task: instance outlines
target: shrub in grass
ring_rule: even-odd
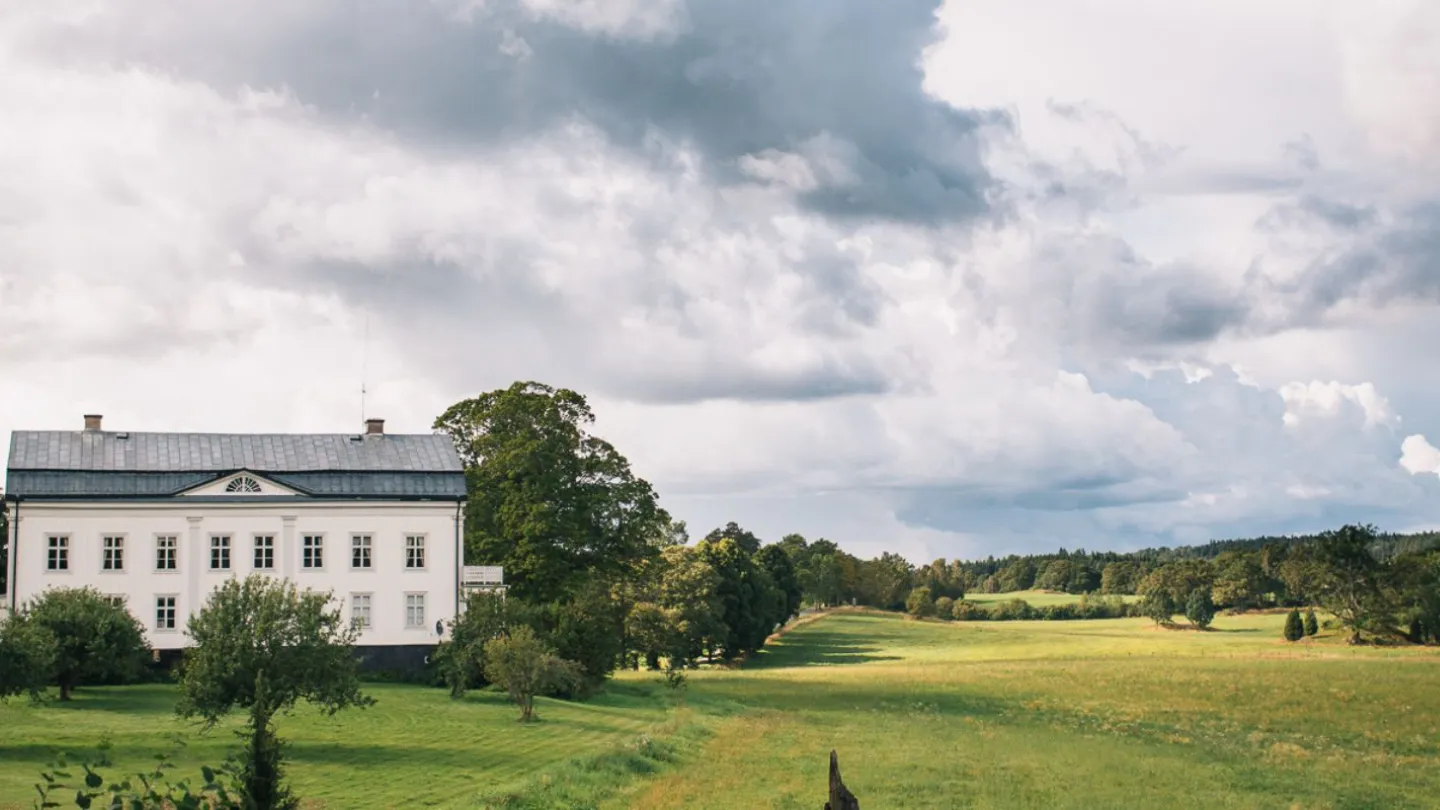
[[[1071,620],[1079,618],[1078,606],[1073,603],[1060,603],[1041,607],[1033,610],[1033,617],[1046,620]]]
[[[1301,617],[1297,609],[1292,609],[1287,615],[1283,631],[1283,635],[1286,640],[1292,642],[1300,640],[1304,635],[1304,629]]]
[[[1313,608],[1308,610],[1304,618],[1303,630],[1305,636],[1312,636],[1317,635],[1319,628],[1316,614]]]
[[[1018,620],[1028,620],[1035,617],[1035,612],[1029,603],[1022,599],[1011,599],[996,606],[992,613],[992,618],[999,621]]]
[[[935,604],[930,588],[922,586],[912,590],[906,600],[906,611],[915,617],[930,617],[936,614]]]
[[[954,617],[954,611],[955,601],[950,597],[946,596],[942,596],[935,601],[935,615],[942,620],[952,620]]]
[[[992,618],[990,611],[983,606],[974,602],[962,600],[954,603],[952,613],[955,620],[962,621],[986,621]]]
[[[505,689],[521,711],[521,722],[534,721],[534,699],[538,695],[553,691],[575,688],[584,675],[577,663],[560,658],[526,625],[511,629],[507,635],[490,641],[484,645],[484,668],[486,678]]]

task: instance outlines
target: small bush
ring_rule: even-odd
[[[1315,636],[1318,632],[1319,628],[1316,613],[1312,607],[1307,612],[1304,618],[1303,630],[1305,636]]]
[[[1035,611],[1025,600],[1016,598],[1009,600],[995,607],[992,613],[993,619],[1002,621],[1013,620],[1028,620],[1035,617]]]
[[[992,618],[990,611],[981,605],[974,602],[962,600],[954,603],[952,612],[955,620],[962,621],[986,621]]]
[[[487,642],[483,650],[485,677],[493,683],[503,686],[520,710],[522,723],[534,720],[534,698],[549,691],[578,684],[584,675],[579,664],[559,657],[527,626],[522,625],[510,630],[508,634]]]
[[[1298,610],[1292,609],[1287,615],[1284,627],[1283,634],[1284,638],[1288,641],[1293,642],[1297,641],[1304,637],[1304,630],[1303,623]]]
[[[951,597],[943,596],[935,600],[935,615],[942,620],[952,620],[954,617],[954,610],[955,602]]]
[[[936,615],[936,607],[930,588],[921,586],[912,590],[906,600],[906,611],[915,617],[928,617]]]

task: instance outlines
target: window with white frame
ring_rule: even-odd
[[[124,567],[124,537],[111,535],[102,537],[102,571],[122,571]]]
[[[156,539],[156,561],[155,566],[157,571],[176,571],[178,567],[178,537],[171,535],[158,535]]]
[[[273,535],[255,535],[254,540],[254,570],[273,570],[275,566],[275,540]]]
[[[352,593],[351,598],[351,620],[352,626],[358,629],[366,629],[371,626],[372,614],[372,593]]]
[[[406,598],[406,628],[420,628],[425,626],[425,593],[407,593]]]
[[[372,565],[372,539],[370,535],[353,535],[352,540],[352,569],[370,569]]]
[[[425,535],[408,535],[406,539],[406,557],[405,568],[410,569],[425,569]]]
[[[52,535],[47,538],[47,571],[69,571],[69,537],[64,535]]]
[[[174,630],[176,626],[176,613],[177,597],[173,595],[156,596],[155,629],[160,630]]]
[[[305,535],[302,539],[302,569],[320,569],[324,567],[324,540],[323,535]]]
[[[210,570],[229,570],[231,566],[231,538],[227,535],[212,535],[210,539]]]
[[[125,595],[115,594],[107,594],[105,597],[106,601],[113,606],[119,608],[125,608],[127,603],[127,598]]]
[[[261,493],[262,489],[259,483],[253,478],[246,476],[240,476],[230,481],[224,490],[228,493],[237,493],[252,494]]]

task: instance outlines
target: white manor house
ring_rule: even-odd
[[[357,643],[369,666],[410,667],[424,660],[461,608],[461,595],[467,587],[502,587],[499,568],[463,566],[463,510],[467,486],[462,464],[448,435],[385,435],[382,420],[370,418],[361,434],[234,434],[119,432],[101,430],[101,416],[86,416],[84,431],[15,431],[10,444],[5,497],[11,515],[6,605],[12,611],[48,588],[91,586],[123,603],[142,623],[157,654],[183,648],[187,621],[225,578],[259,573],[293,581],[298,587],[331,592],[346,615],[361,628]]]

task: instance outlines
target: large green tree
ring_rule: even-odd
[[[758,552],[762,546],[762,542],[757,536],[741,527],[736,522],[730,521],[723,527],[712,530],[704,539],[713,543],[726,539],[734,541],[739,548],[746,553],[752,555]]]
[[[1168,603],[1177,609],[1182,609],[1187,603],[1191,594],[1198,588],[1212,589],[1214,581],[1214,569],[1211,561],[1199,559],[1184,559],[1163,565],[1152,571],[1141,581],[1138,591],[1142,597],[1154,594],[1163,594]]]
[[[798,614],[802,603],[803,592],[795,565],[790,556],[780,544],[772,544],[762,548],[756,556],[756,562],[768,572],[777,591],[779,612],[774,618],[776,624],[782,624]]]
[[[721,605],[725,635],[720,646],[725,659],[731,659],[759,649],[774,628],[774,584],[768,573],[733,539],[726,538],[715,541],[706,540],[696,545],[697,555],[717,572],[716,594]]]
[[[199,717],[212,725],[237,708],[248,712],[239,786],[247,807],[263,810],[299,806],[283,783],[283,747],[274,730],[274,718],[303,699],[329,715],[348,707],[371,705],[372,699],[361,693],[353,644],[357,633],[328,594],[298,590],[293,583],[252,575],[243,580],[232,578],[216,588],[203,608],[190,620],[187,632],[194,644],[185,652],[180,683],[181,698],[176,711],[184,717]]]
[[[1130,561],[1115,561],[1107,564],[1102,571],[1100,590],[1102,594],[1110,595],[1131,594],[1135,593],[1142,576],[1138,565]]]
[[[504,565],[511,595],[540,603],[562,600],[584,581],[620,579],[640,560],[655,552],[655,540],[670,524],[649,483],[633,474],[628,461],[608,442],[589,432],[595,418],[584,395],[535,382],[521,382],[455,404],[438,417],[433,427],[451,436],[466,467],[469,489],[466,517],[466,552],[470,562]]]
[[[36,700],[48,684],[54,670],[55,638],[45,629],[23,614],[10,618],[0,615],[0,700],[27,692]]]
[[[711,563],[710,556],[692,547],[679,546],[665,549],[662,553],[658,578],[657,601],[674,623],[674,648],[671,652],[674,666],[691,666],[706,651],[721,648],[729,635],[729,629],[725,622],[725,603],[721,591],[722,584],[720,574]]]
[[[845,555],[834,542],[822,538],[806,545],[797,558],[797,575],[802,588],[803,600],[818,606],[832,606],[840,604],[844,597]]]
[[[1258,553],[1246,551],[1226,551],[1217,556],[1214,561],[1215,578],[1211,596],[1216,604],[1238,610],[1244,610],[1260,606],[1264,601],[1268,585],[1268,581]]]
[[[1433,551],[1426,554],[1412,552],[1398,556],[1391,563],[1392,577],[1402,612],[1401,620],[1405,622],[1411,640],[1420,643],[1440,642],[1440,551]]]
[[[1362,632],[1383,633],[1391,629],[1394,607],[1386,590],[1387,578],[1384,566],[1375,558],[1370,549],[1378,537],[1374,526],[1352,524],[1320,535],[1311,552],[1311,581],[1307,587],[1323,606],[1351,631],[1350,643],[1359,643]]]
[[[137,678],[142,671],[148,649],[142,626],[124,607],[112,601],[94,588],[50,588],[22,609],[21,621],[35,624],[54,639],[50,680],[58,686],[60,699],[68,702],[75,687],[109,681],[122,681]]]

